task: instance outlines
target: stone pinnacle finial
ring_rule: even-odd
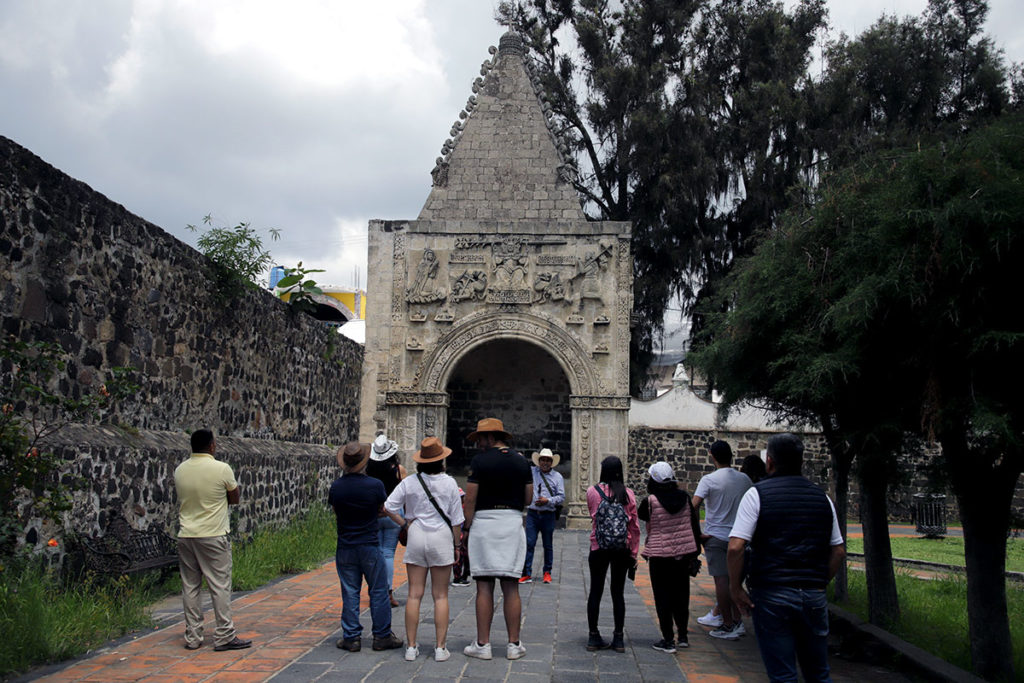
[[[498,54],[513,54],[521,56],[525,54],[524,44],[521,36],[515,30],[510,30],[500,37]]]

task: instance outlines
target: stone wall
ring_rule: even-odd
[[[647,468],[656,461],[665,460],[672,464],[682,487],[692,494],[701,476],[714,470],[707,450],[715,439],[723,439],[731,444],[734,455],[734,466],[738,467],[747,455],[760,453],[775,432],[714,430],[679,430],[633,426],[629,433],[630,455],[627,476],[629,486],[639,493],[646,490]],[[938,449],[932,446],[917,454],[900,457],[903,480],[891,488],[889,495],[889,514],[891,520],[904,523],[912,522],[915,493],[940,493],[946,495],[947,521],[950,525],[959,525],[958,509],[952,493],[944,486],[932,483],[939,480],[935,466]],[[833,494],[832,470],[829,453],[823,435],[815,433],[800,433],[805,445],[804,475]],[[849,505],[850,519],[856,519],[859,513],[858,492],[855,475],[851,474]],[[1013,508],[1018,520],[1024,520],[1024,482],[1019,482]]]
[[[26,340],[58,342],[68,353],[68,363],[51,388],[73,398],[93,391],[110,378],[112,366],[132,367],[139,390],[105,417],[111,423],[124,424],[136,438],[110,445],[94,431],[81,432],[84,440],[59,445],[69,462],[80,463],[73,451],[89,455],[81,466],[90,472],[91,518],[78,520],[83,527],[95,527],[104,514],[121,505],[137,506],[169,527],[166,470],[187,452],[187,442],[167,435],[184,435],[199,427],[211,427],[220,438],[233,437],[230,453],[249,468],[250,490],[264,497],[252,519],[260,522],[285,519],[305,503],[296,485],[307,465],[286,465],[273,459],[295,454],[322,459],[331,448],[357,436],[362,347],[305,315],[297,315],[268,291],[252,290],[228,300],[220,298],[209,277],[211,263],[199,252],[49,165],[11,141],[0,136],[0,332]]]

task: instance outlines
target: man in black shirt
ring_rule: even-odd
[[[469,537],[469,554],[474,578],[477,583],[476,606],[477,640],[463,650],[467,656],[491,660],[490,631],[493,617],[495,579],[499,580],[503,594],[503,611],[509,638],[506,655],[510,661],[524,656],[525,648],[520,641],[521,604],[518,589],[518,579],[525,560],[526,542],[522,519],[522,511],[532,500],[532,477],[528,461],[506,444],[512,437],[504,429],[502,422],[495,418],[486,418],[478,422],[477,430],[467,436],[467,440],[475,442],[481,450],[472,460],[466,486],[464,531],[473,525],[473,530]]]
[[[400,648],[404,643],[391,632],[391,609],[388,598],[384,560],[379,546],[378,517],[386,497],[384,483],[366,475],[365,471],[370,452],[369,444],[351,442],[338,451],[338,460],[344,469],[344,474],[331,485],[328,500],[335,513],[337,533],[336,566],[340,582],[343,601],[341,624],[343,633],[336,647],[352,652],[358,652],[361,648],[362,627],[359,620],[360,590],[364,577],[368,585],[373,631],[373,651]]]

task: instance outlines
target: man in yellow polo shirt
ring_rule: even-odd
[[[178,541],[179,565],[182,582],[185,623],[185,649],[197,650],[203,643],[203,612],[200,599],[201,581],[205,578],[210,592],[216,623],[214,634],[214,651],[245,649],[251,646],[251,641],[237,638],[231,614],[232,560],[228,506],[240,502],[240,490],[230,466],[215,459],[216,441],[211,430],[199,429],[191,435],[191,457],[175,469],[174,478],[179,505],[179,526]]]

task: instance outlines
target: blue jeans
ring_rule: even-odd
[[[544,551],[544,559],[543,572],[550,572],[553,565],[553,534],[556,523],[556,516],[554,511],[546,512],[528,509],[525,524],[526,541],[527,547],[523,572],[522,576],[531,576],[532,572],[535,546],[537,541],[538,532],[541,533]]]
[[[398,542],[398,538],[401,527],[387,516],[378,519],[379,533],[379,546],[385,563],[386,573],[386,586],[389,591],[393,588],[394,564],[394,556]]]
[[[359,619],[360,590],[364,576],[368,585],[373,636],[378,637],[385,637],[391,633],[391,609],[387,591],[386,576],[383,558],[378,545],[364,544],[344,547],[338,546],[336,553],[336,566],[340,582],[343,603],[341,619],[344,639],[352,639],[360,637],[362,629]]]
[[[759,648],[770,682],[797,682],[797,660],[807,683],[831,682],[828,661],[827,638],[829,630],[827,600],[825,590],[790,588],[763,588],[752,591],[751,598],[754,604],[753,619]]]

